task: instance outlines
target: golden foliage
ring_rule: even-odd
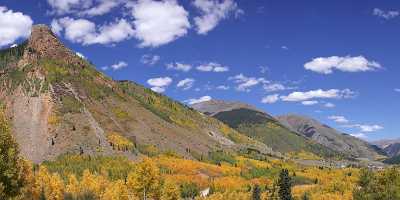
[[[115,132],[114,132],[107,134],[107,138],[109,142],[113,147],[115,149],[121,151],[129,151],[133,149],[135,144],[128,139]]]

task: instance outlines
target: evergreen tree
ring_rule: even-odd
[[[282,169],[281,173],[280,174],[278,182],[279,190],[279,196],[281,200],[293,200],[293,198],[291,192],[292,182],[287,169]]]
[[[23,160],[19,157],[19,153],[18,146],[12,136],[10,132],[9,126],[5,117],[0,107],[0,170],[0,199],[10,199],[20,194],[21,190],[26,183],[24,171],[25,164]]]
[[[252,198],[250,199],[255,200],[261,200],[261,187],[260,189],[259,185],[255,185],[252,193]]]

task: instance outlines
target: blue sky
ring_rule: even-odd
[[[0,4],[0,47],[5,48],[22,41],[28,36],[32,24],[44,23],[52,27],[66,45],[84,56],[112,78],[135,81],[182,102],[189,103],[210,98],[245,102],[256,106],[274,115],[294,113],[310,116],[342,131],[369,140],[399,137],[400,61],[400,1],[370,1],[366,0],[352,1],[326,1],[312,0],[304,1],[274,0],[198,0],[184,1],[166,0],[162,1],[146,0],[40,0],[25,2],[10,0],[3,0]]]

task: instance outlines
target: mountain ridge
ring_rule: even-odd
[[[123,155],[135,160],[138,154],[173,151],[187,158],[199,159],[207,156],[208,153],[220,149],[237,152],[244,149],[254,149],[263,154],[275,154],[272,150],[265,145],[243,135],[212,118],[204,116],[180,103],[163,96],[132,82],[122,82],[114,81],[94,68],[89,62],[79,57],[71,50],[67,48],[46,25],[35,25],[32,30],[31,37],[18,47],[3,50],[0,56],[4,61],[0,68],[0,85],[0,101],[5,106],[7,115],[11,122],[14,135],[21,148],[21,153],[24,157],[37,163],[68,153],[112,155]]]

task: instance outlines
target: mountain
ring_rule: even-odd
[[[289,153],[305,151],[313,153],[324,157],[337,155],[337,152],[318,144],[295,132],[290,130],[281,124],[280,122],[270,115],[250,105],[239,102],[230,102],[218,100],[212,100],[203,102],[192,105],[193,108],[199,111],[214,117],[240,132],[271,147],[275,151],[283,153]]]
[[[237,152],[244,150],[265,154],[274,153],[266,145],[245,136],[232,129],[215,119],[204,115],[176,101],[129,81],[114,81],[97,70],[86,60],[81,58],[62,44],[46,25],[35,25],[28,40],[16,47],[0,51],[0,102],[6,113],[12,125],[12,132],[21,149],[21,153],[24,157],[37,163],[68,153],[112,155],[124,155],[134,159],[137,154],[143,153],[151,154],[159,152],[172,151],[187,158],[202,158],[210,152],[222,149]]]
[[[392,143],[394,144],[390,144],[383,149],[386,152],[388,156],[392,157],[400,155],[400,143]]]
[[[277,119],[285,126],[291,130],[300,134],[322,145],[332,149],[338,151],[356,158],[360,158],[375,159],[383,156],[386,154],[380,148],[374,145],[368,143],[355,137],[340,132],[326,125],[322,124],[316,120],[304,116],[294,115],[287,115],[283,116],[278,116]]]
[[[373,144],[374,144],[382,148],[383,149],[387,147],[392,144],[399,143],[400,143],[400,139],[392,139],[388,140],[381,140],[373,142]]]

